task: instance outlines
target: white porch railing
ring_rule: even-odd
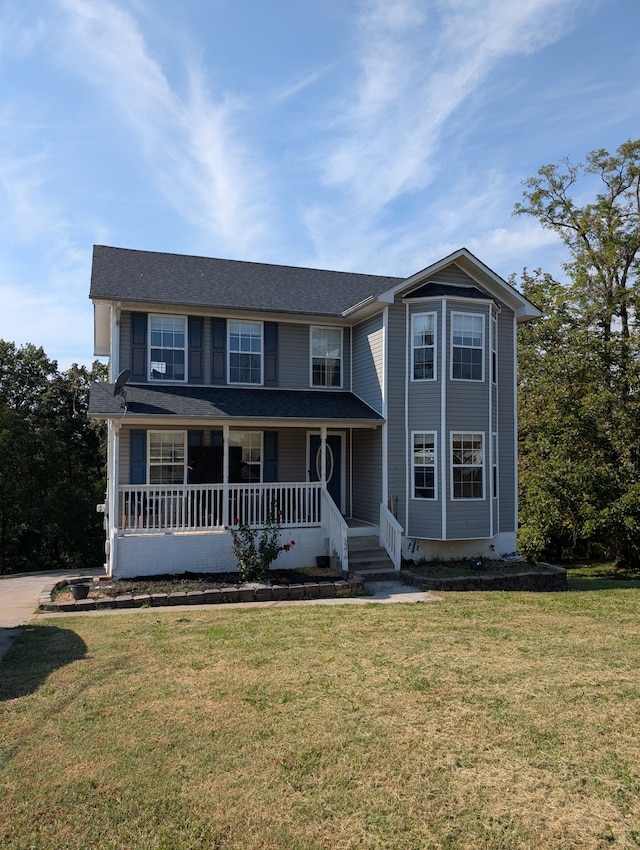
[[[348,527],[346,522],[327,490],[322,490],[322,510],[323,526],[327,534],[329,542],[329,556],[335,556],[340,562],[341,571],[348,572]]]
[[[294,527],[317,526],[321,524],[321,482],[291,483],[177,485],[124,485],[119,487],[118,525],[124,532],[153,532],[215,530],[240,521],[254,527],[265,526],[271,509],[278,512],[281,525]]]
[[[381,546],[384,547],[392,561],[395,570],[399,570],[401,565],[401,549],[403,528],[397,520],[382,502],[380,508],[379,541]]]

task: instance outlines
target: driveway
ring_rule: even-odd
[[[67,577],[75,577],[83,575],[97,575],[103,573],[103,570],[72,570],[68,571],[54,571],[20,574],[0,577],[0,658],[5,654],[19,633],[22,627],[35,617],[39,598],[42,590],[46,585]]]

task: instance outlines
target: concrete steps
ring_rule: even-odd
[[[350,533],[348,539],[349,561],[349,573],[355,575],[359,578],[370,580],[388,580],[397,578],[397,574],[393,567],[393,564],[385,549],[379,545],[378,534],[372,535],[369,529],[368,533],[354,535]]]

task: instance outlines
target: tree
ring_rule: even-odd
[[[61,567],[99,565],[103,559],[103,530],[94,506],[104,498],[104,427],[87,419],[89,387],[93,379],[105,380],[105,367],[96,362],[91,370],[74,364],[67,372],[58,372],[56,362],[48,359],[42,349],[29,344],[18,349],[13,343],[0,341],[0,573],[57,566]]]
[[[523,293],[543,310],[545,317],[520,333],[521,519],[521,546],[529,555],[538,556],[547,550],[589,553],[597,549],[628,566],[640,568],[640,332],[638,308],[640,301],[640,141],[621,144],[614,156],[601,149],[588,154],[585,165],[546,165],[525,182],[524,203],[516,205],[516,214],[530,214],[561,237],[570,255],[564,266],[570,281],[564,286],[538,270],[532,276],[525,270],[522,277]],[[592,202],[580,205],[575,198],[595,183],[599,189]]]

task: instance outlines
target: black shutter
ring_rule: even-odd
[[[189,346],[188,367],[188,378],[189,382],[202,382],[204,378],[204,319],[199,317],[189,317],[188,322],[188,342]]]
[[[212,318],[212,384],[226,384],[226,320],[223,318]]]
[[[263,482],[276,482],[278,479],[278,432],[264,432],[263,437]]]
[[[129,483],[132,485],[146,484],[147,458],[147,433],[145,429],[130,430],[130,468]]]
[[[135,381],[147,381],[147,314],[143,313],[131,313],[131,379]]]
[[[264,386],[278,386],[278,324],[274,322],[264,322]]]

